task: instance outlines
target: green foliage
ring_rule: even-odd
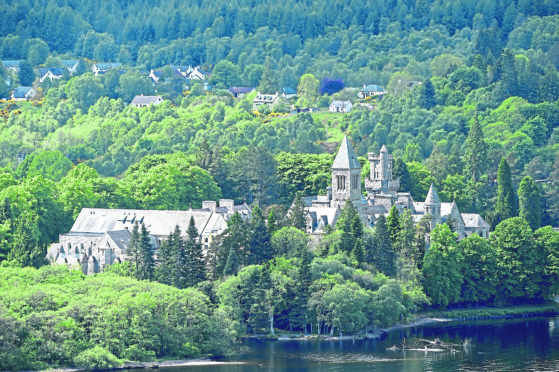
[[[122,364],[122,362],[108,350],[98,345],[90,349],[83,351],[74,358],[74,362],[77,366],[81,366],[89,368],[100,369],[105,369],[118,366]]]
[[[534,180],[529,176],[525,176],[520,183],[518,191],[519,209],[519,215],[526,220],[532,229],[535,230],[539,228],[541,223],[541,203],[539,191]]]
[[[497,201],[495,211],[497,215],[497,223],[502,220],[514,217],[517,215],[517,202],[516,197],[512,183],[510,168],[505,158],[502,158],[499,167],[497,178],[498,186]]]

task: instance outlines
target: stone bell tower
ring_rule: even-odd
[[[343,206],[347,200],[351,200],[359,211],[361,199],[361,167],[356,154],[352,148],[346,135],[342,141],[335,159],[332,166],[332,195],[331,206],[343,208]]]

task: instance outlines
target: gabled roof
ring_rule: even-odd
[[[332,166],[332,169],[361,169],[361,167],[357,157],[346,135],[345,134],[342,141],[335,159]]]
[[[234,86],[229,88],[228,87],[228,91],[233,94],[246,94],[251,92],[255,89],[252,87],[240,87]]]
[[[150,96],[139,95],[135,96],[131,103],[131,105],[147,105],[152,104],[158,102],[163,99],[159,96]]]
[[[297,93],[297,91],[290,87],[283,87],[282,89],[282,93],[285,94],[292,95],[296,95]]]
[[[74,67],[78,62],[78,60],[75,60],[71,59],[69,60],[61,60],[61,62],[65,67],[69,69]]]
[[[58,76],[62,76],[64,73],[64,68],[52,67],[48,68],[39,68],[38,70],[40,78],[41,77],[45,76],[49,71],[52,75]]]
[[[331,107],[338,107],[343,108],[347,106],[352,106],[351,102],[349,101],[333,101],[330,106]]]
[[[462,217],[466,228],[488,228],[491,226],[478,214],[462,213]]]
[[[430,188],[425,201],[425,204],[429,204],[433,205],[434,204],[440,204],[440,200],[437,193],[435,188],[433,184],[431,184]]]
[[[2,63],[5,68],[15,68],[19,67],[19,66],[22,61],[23,60],[3,60]]]
[[[361,89],[359,90],[362,92],[384,92],[385,90],[385,89],[375,84],[370,84],[365,86]]]
[[[116,62],[112,63],[98,63],[94,64],[94,68],[96,68],[99,70],[106,70],[114,68],[117,68],[121,66],[121,63],[119,62]]]
[[[26,98],[26,95],[34,88],[27,86],[18,86],[12,93],[13,97],[16,98]]]

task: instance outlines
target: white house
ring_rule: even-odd
[[[363,85],[363,88],[359,90],[358,95],[358,97],[363,99],[365,98],[379,96],[381,97],[386,93],[385,89],[377,85],[373,84],[368,84],[370,85]]]
[[[96,63],[92,66],[92,70],[95,75],[96,76],[101,75],[105,73],[111,69],[115,69],[121,67],[121,63],[117,62],[115,63]]]
[[[349,101],[333,101],[330,106],[329,109],[330,112],[347,113],[351,111],[352,107],[352,103]]]
[[[270,110],[272,111],[275,105],[279,104],[279,95],[278,93],[274,94],[261,94],[259,91],[257,95],[253,100],[253,109],[254,111],[258,111],[259,107],[265,105],[267,105]]]
[[[15,101],[26,101],[36,96],[36,92],[33,87],[25,86],[20,86],[15,89],[14,90],[11,95],[11,99]]]
[[[147,107],[151,105],[157,105],[163,102],[163,100],[161,96],[152,96],[136,95],[130,104],[130,106],[141,108],[139,107]]]

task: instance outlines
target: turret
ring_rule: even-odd
[[[430,226],[431,231],[437,224],[441,223],[441,203],[435,188],[433,184],[431,184],[430,188],[426,197],[424,205],[425,215],[431,215]]]

